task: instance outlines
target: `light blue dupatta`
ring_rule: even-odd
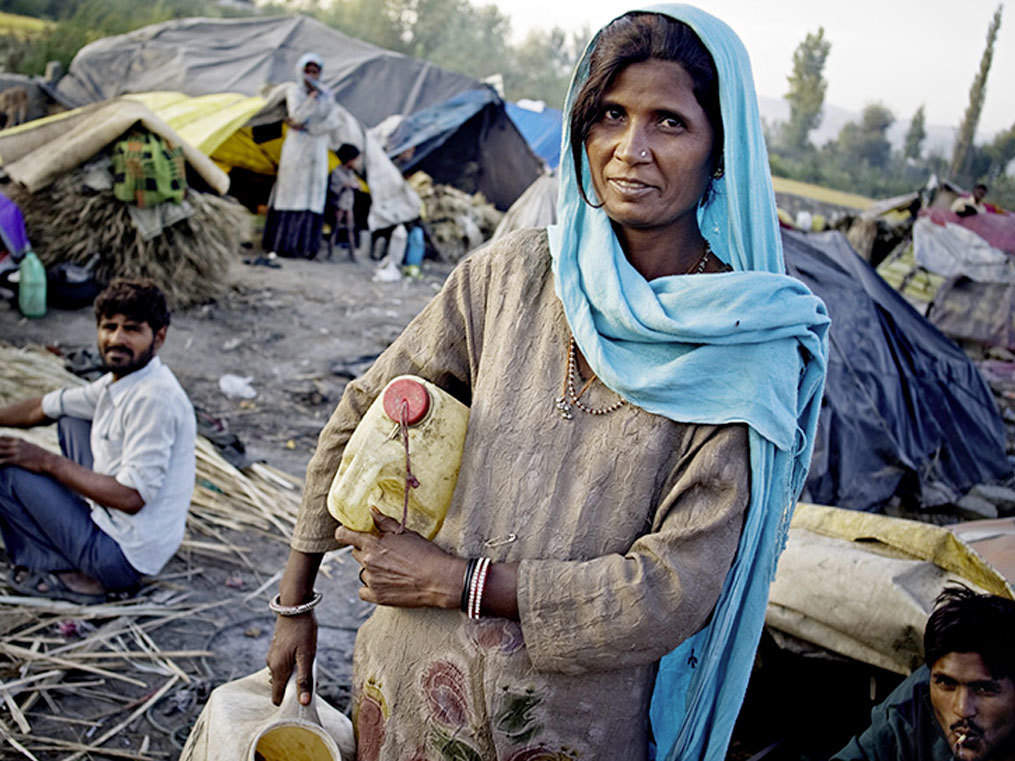
[[[604,212],[585,203],[579,193],[569,144],[570,130],[565,116],[557,222],[549,231],[556,289],[577,344],[602,382],[634,405],[677,421],[712,424],[743,422],[750,427],[751,499],[737,554],[709,624],[661,660],[650,713],[659,759],[722,761],[744,696],[764,618],[769,585],[811,457],[825,374],[828,320],[824,304],[797,280],[785,275],[773,192],[749,60],[741,42],[726,24],[692,6],[666,4],[637,9],[661,13],[689,24],[708,48],[717,66],[724,131],[724,177],[716,181],[712,200],[698,211],[699,227],[715,253],[735,269],[731,273],[664,277],[648,282],[629,264]],[[565,115],[587,74],[592,41],[577,67],[565,106]],[[587,159],[583,158],[586,193],[593,199]]]

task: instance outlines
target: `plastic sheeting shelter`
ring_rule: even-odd
[[[442,103],[465,92],[486,89],[479,81],[344,35],[308,17],[283,17],[228,19],[183,19],[152,25],[127,34],[98,40],[80,50],[56,88],[62,97],[78,106],[132,92],[175,91],[194,96],[233,92],[248,96],[262,96],[267,88],[295,79],[298,59],[307,51],[316,51],[324,60],[322,78],[340,104],[369,128],[394,114],[408,115]],[[506,113],[503,102],[498,98],[486,106],[480,129],[459,130],[443,150],[449,162],[468,160],[481,155],[486,174],[477,178],[478,188],[504,210],[540,172],[539,162]]]
[[[421,170],[439,183],[449,184],[469,193],[480,192],[499,209],[505,210],[520,196],[541,171],[537,158],[528,150],[518,153],[510,149],[518,133],[516,129],[504,115],[503,102],[491,88],[482,87],[459,94],[446,101],[415,113],[402,120],[387,140],[387,152],[406,175]]]
[[[787,268],[826,302],[831,319],[830,352],[825,395],[806,491],[809,501],[861,510],[876,510],[896,493],[927,506],[953,500],[976,484],[1009,476],[1012,469],[1005,452],[1005,429],[987,383],[964,353],[916,311],[852,250],[842,233],[806,234],[782,231]]]
[[[563,112],[558,109],[547,107],[537,111],[511,102],[507,104],[507,113],[537,155],[546,163],[547,168],[554,170],[559,165],[561,148]]]

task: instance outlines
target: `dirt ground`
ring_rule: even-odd
[[[372,263],[352,263],[336,252],[334,261],[278,260],[281,269],[243,264],[244,252],[236,257],[230,290],[220,301],[176,313],[160,356],[171,367],[200,411],[220,421],[245,444],[247,454],[301,479],[320,431],[349,378],[332,370],[354,372],[385,348],[437,291],[451,266],[427,261],[421,279],[375,284]],[[261,669],[274,622],[264,603],[274,592],[288,550],[280,537],[246,533],[227,537],[243,552],[242,562],[178,554],[162,573],[170,579],[162,587],[188,592],[187,603],[229,601],[224,605],[156,630],[152,636],[162,650],[211,649],[215,657],[180,661],[192,682],[174,691],[106,744],[115,758],[175,758],[211,687]],[[321,695],[342,710],[346,709],[354,632],[371,607],[358,599],[357,564],[341,553],[327,561],[318,586],[326,598],[317,615],[321,626],[318,664]],[[32,321],[0,303],[0,338],[15,345],[42,344],[68,349],[95,344],[95,325],[91,310],[55,311]],[[37,734],[87,742],[96,732],[65,719],[93,720],[111,709],[98,710],[93,699],[59,698],[59,718],[41,701],[28,716]],[[219,378],[227,373],[247,377],[258,395],[250,400],[228,398],[219,388]],[[67,751],[36,752],[39,761],[67,757]],[[130,715],[126,711],[99,722],[104,730]],[[23,757],[0,740],[1,759]],[[148,756],[135,756],[148,736]],[[245,597],[267,583],[265,590],[249,600]],[[155,676],[149,682],[155,689],[165,680]]]

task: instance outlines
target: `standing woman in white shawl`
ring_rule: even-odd
[[[329,134],[334,127],[335,110],[331,93],[319,82],[324,62],[317,54],[309,52],[300,58],[298,65],[299,80],[288,85],[286,91],[287,124],[288,130],[282,147],[276,183],[273,189],[262,241],[263,250],[287,257],[314,258],[322,241],[323,215],[327,189]]]
[[[294,669],[302,700],[309,701],[316,633],[313,583],[323,552],[346,543],[360,566],[360,598],[379,604],[355,640],[353,710],[360,761],[541,761],[647,760],[653,740],[658,760],[723,761],[764,619],[770,576],[810,459],[825,369],[827,317],[823,304],[798,281],[785,275],[774,200],[749,64],[740,40],[720,20],[687,5],[660,5],[622,16],[600,31],[578,66],[567,101],[557,226],[508,235],[460,262],[438,295],[364,375],[349,384],[309,464],[303,502],[274,609],[280,614],[268,658],[276,702]],[[471,406],[458,482],[444,522],[432,542],[377,514],[374,534],[338,526],[326,511],[327,491],[354,428],[391,377],[419,374]]]

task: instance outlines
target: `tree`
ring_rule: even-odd
[[[1015,158],[1015,123],[1010,128],[997,134],[992,142],[984,147],[983,151],[989,160],[989,168],[985,174],[993,180],[1005,175],[1008,166]]]
[[[789,121],[783,125],[782,140],[785,147],[792,151],[801,151],[808,148],[808,134],[820,124],[827,83],[823,76],[823,69],[832,44],[825,39],[823,27],[819,27],[817,33],[808,33],[793,54],[793,73],[787,77],[789,89],[785,96],[790,108]]]
[[[583,49],[583,43],[592,35],[587,27],[582,31],[569,34],[559,27],[548,30],[531,30],[524,39],[512,52],[512,64],[505,73],[505,87],[507,96],[512,100],[523,98],[541,100],[555,108],[562,108],[564,99],[572,70]]]
[[[927,135],[925,125],[925,116],[924,107],[922,104],[914,114],[911,120],[910,125],[905,137],[903,156],[907,159],[917,160],[921,157],[922,149],[922,144]]]
[[[986,46],[982,55],[979,69],[971,87],[969,104],[960,127],[953,154],[950,169],[951,176],[961,176],[966,169],[969,155],[985,97],[987,80],[992,63],[994,43],[1000,26],[1003,5],[998,5],[988,29]]]
[[[859,125],[853,121],[845,125],[840,132],[837,141],[838,152],[844,161],[844,167],[861,164],[878,169],[884,169],[888,167],[891,157],[891,144],[886,135],[895,119],[890,110],[880,104],[874,103],[864,107]]]

